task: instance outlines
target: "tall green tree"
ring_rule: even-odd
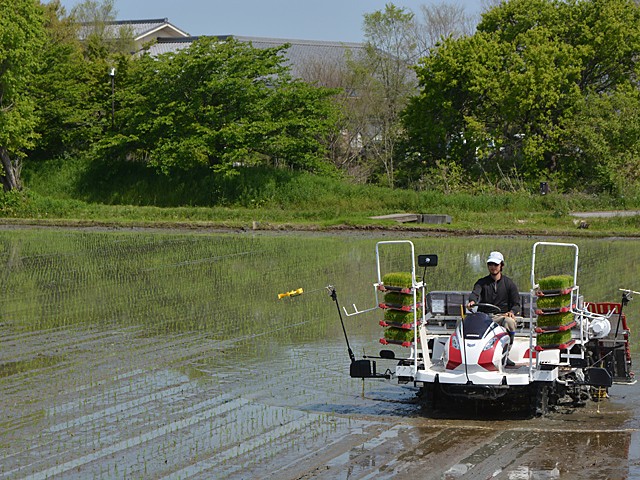
[[[142,160],[164,172],[174,169],[188,169],[196,165],[208,165],[216,171],[228,174],[237,173],[237,166],[271,165],[318,171],[326,168],[321,138],[333,128],[332,121],[334,110],[328,99],[334,90],[316,87],[291,78],[281,55],[282,47],[271,49],[257,49],[247,44],[232,40],[221,42],[214,38],[202,37],[183,50],[154,57],[146,55],[132,63],[130,72],[120,81],[119,103],[115,132],[101,143],[102,155]]]
[[[68,16],[58,0],[54,0],[45,5],[45,25],[46,42],[43,46],[34,79],[34,87],[32,93],[38,115],[37,131],[39,138],[31,154],[33,159],[48,159],[66,153],[70,154],[86,148],[101,130],[99,126],[99,116],[95,115],[96,109],[90,100],[97,90],[91,67],[92,63],[85,55],[85,49],[79,37],[79,25],[73,17]],[[103,91],[108,88],[105,65],[100,73],[104,84]]]
[[[508,0],[485,12],[474,36],[446,40],[417,67],[422,93],[412,101],[404,116],[409,145],[405,164],[414,177],[426,176],[437,162],[455,162],[476,177],[484,175],[496,181],[505,176],[518,176],[533,182],[543,178],[571,177],[576,185],[588,166],[594,164],[584,159],[585,151],[576,150],[576,124],[568,121],[591,102],[585,102],[586,98],[611,95],[636,83],[637,60],[640,53],[640,12],[635,2],[627,0]]]
[[[31,159],[48,159],[65,155],[76,156],[92,148],[93,144],[113,125],[114,88],[117,78],[110,77],[110,72],[114,71],[118,77],[127,70],[127,65],[131,61],[132,39],[130,31],[114,25],[116,14],[112,0],[96,1],[88,0],[76,5],[68,15],[59,0],[52,0],[44,4],[46,41],[42,48],[33,82],[32,97],[35,102],[38,121],[36,129],[39,138],[30,154]]]
[[[582,188],[592,191],[604,191],[616,195],[627,195],[638,190],[640,182],[640,94],[637,88],[619,88],[607,95],[588,95],[578,103],[575,114],[566,119],[564,126],[566,130],[566,166],[575,173],[571,175],[564,175],[556,180],[562,187],[571,188],[579,181]]]
[[[22,163],[28,149],[32,148],[37,137],[35,130],[37,119],[34,100],[31,94],[34,77],[45,38],[43,23],[43,11],[38,0],[0,0],[0,158],[2,169],[0,176],[4,190],[22,189],[20,175]]]

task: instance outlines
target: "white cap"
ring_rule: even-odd
[[[504,263],[504,258],[503,256],[500,252],[495,251],[491,252],[487,259],[487,263],[491,263],[500,264]]]

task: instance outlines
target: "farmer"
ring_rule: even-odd
[[[509,350],[513,343],[516,327],[515,316],[520,313],[520,296],[518,288],[512,280],[502,273],[504,265],[504,256],[499,252],[495,251],[490,253],[487,259],[487,267],[490,274],[481,278],[476,282],[471,293],[466,307],[470,309],[478,303],[487,303],[497,306],[501,311],[501,317],[496,321],[507,330],[510,339]],[[507,365],[512,366],[513,362],[507,359]]]

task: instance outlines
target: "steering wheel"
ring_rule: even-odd
[[[489,314],[499,314],[501,313],[501,309],[497,306],[492,304],[486,303],[478,303],[474,305],[477,306],[477,311]]]

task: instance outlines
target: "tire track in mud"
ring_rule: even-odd
[[[291,471],[281,477],[275,476],[270,478],[323,479],[347,478],[354,479],[420,478],[466,479],[503,478],[513,479],[532,478],[627,478],[626,450],[620,447],[628,443],[629,432],[619,431],[610,432],[611,438],[605,441],[606,433],[595,430],[581,431],[578,437],[563,430],[555,432],[531,432],[524,429],[504,430],[498,426],[486,428],[450,428],[430,427],[426,429],[405,423],[389,428],[378,436],[360,443],[351,444],[347,450],[340,454],[326,452],[329,459],[325,464],[312,466],[304,473]]]
[[[383,429],[379,438],[358,443],[347,442],[348,447],[342,451],[325,451],[323,463],[306,465],[298,463],[294,472],[275,469],[281,475],[272,478],[407,478],[411,475],[421,478],[558,478],[557,474],[571,472],[571,478],[626,478],[627,460],[630,438],[635,429],[623,427],[631,412],[618,403],[607,401],[598,406],[590,402],[585,408],[554,413],[547,418],[523,420],[496,417],[493,421],[435,418],[424,418],[422,410],[403,400],[398,387],[389,387],[390,393],[371,391],[352,409],[344,409],[342,414],[355,424],[364,419]],[[409,404],[392,417],[387,413],[372,415],[375,411],[384,412],[384,408],[371,405],[377,401]],[[402,432],[397,438],[389,435],[385,428]],[[266,478],[271,476],[262,474],[251,478]],[[606,443],[604,438],[611,438],[611,444]],[[344,440],[352,434],[344,433]],[[402,428],[393,426],[402,423]],[[591,451],[595,446],[597,453]]]
[[[109,365],[113,358],[115,353],[108,351],[123,337],[110,334],[101,337],[79,338],[78,342],[69,343],[55,342],[38,346],[38,351],[28,356],[30,359],[39,358],[57,358],[61,359],[53,367],[39,368],[28,368],[29,359],[23,361],[28,364],[24,371],[15,373],[12,378],[0,380],[0,393],[7,396],[12,395],[18,395],[25,391],[35,392],[44,385],[42,381],[44,377],[49,388],[59,386],[63,388],[57,394],[62,395],[75,395],[85,390],[99,388],[101,381],[111,381],[114,377],[114,370],[122,369],[128,367]],[[149,346],[152,350],[161,348],[162,342],[155,342],[158,344]],[[74,376],[75,384],[69,384],[69,374]],[[54,354],[50,356],[42,354],[47,349]],[[74,337],[73,332],[67,332],[68,337]],[[83,383],[84,377],[88,377],[88,383]],[[7,351],[7,357],[13,354]],[[142,345],[140,350],[144,352]]]
[[[133,417],[138,413],[131,410],[146,404],[168,398],[174,403],[179,397],[174,389],[169,392],[152,393],[126,402],[115,403],[104,399],[126,398],[128,393],[149,391],[149,385],[153,385],[152,389],[166,388],[156,380],[148,382],[149,371],[137,370],[119,377],[115,382],[113,378],[109,379],[111,384],[104,392],[90,393],[105,388],[100,384],[101,380],[94,378],[91,384],[81,385],[67,390],[66,395],[70,392],[75,395],[80,392],[84,394],[83,398],[66,403],[54,405],[47,410],[46,416],[59,421],[48,429],[51,434],[68,431],[101,420],[106,421],[112,413],[118,411],[122,417],[127,415]],[[146,352],[138,347],[137,352],[146,358],[145,364],[150,364],[157,360],[156,353],[162,354],[166,348],[182,350],[184,356],[189,357],[207,356],[213,353],[210,346],[202,347],[201,340],[188,338],[181,343],[175,342],[169,346],[164,342],[157,342],[159,345],[150,345]],[[23,422],[4,429],[4,436],[10,430],[19,428],[33,420],[25,411],[23,402],[14,402]],[[50,386],[51,380],[50,371],[35,370],[26,375],[31,384],[36,384],[39,377],[46,375]],[[77,417],[77,412],[90,410],[99,407],[102,403],[114,405],[107,409]],[[48,441],[45,440],[46,435],[41,435],[38,440],[41,448],[48,443],[58,442],[59,438]],[[4,456],[3,468],[6,472],[12,454]],[[62,378],[70,374],[69,368],[62,368],[58,376]],[[183,380],[176,389],[185,390],[190,383]],[[9,413],[4,407],[3,426],[8,427],[6,419]],[[96,342],[94,335],[85,340],[84,348],[88,347],[86,342]],[[86,369],[99,370],[101,362]],[[155,363],[155,367],[161,370],[168,366]],[[9,392],[5,389],[3,398],[10,398]],[[79,342],[74,342],[76,347],[84,342],[78,338]],[[119,380],[126,380],[125,385],[119,385]],[[136,376],[144,379],[134,383]],[[28,389],[29,385],[23,385],[21,389]],[[173,360],[166,364],[176,364]],[[40,419],[41,415],[37,415],[36,420]],[[188,353],[184,353],[184,345]],[[52,343],[61,346],[59,342]],[[164,407],[168,406],[165,400]],[[26,454],[24,449],[21,454]],[[18,380],[15,376],[12,380]]]
[[[249,459],[248,457],[261,457],[259,450],[270,445],[279,444],[277,448],[281,448],[282,439],[295,434],[299,442],[302,438],[300,434],[306,429],[321,421],[321,415],[306,415],[300,419],[281,424],[255,437],[245,439],[242,443],[220,452],[209,452],[210,456],[205,460],[197,460],[193,463],[163,478],[169,480],[177,480],[185,478],[193,478],[198,475],[210,472],[215,469],[217,475],[222,474],[228,478],[237,473],[241,473],[246,479],[248,463],[256,463],[256,458]],[[232,465],[228,464],[230,460],[237,460]],[[319,433],[315,430],[314,434]]]

